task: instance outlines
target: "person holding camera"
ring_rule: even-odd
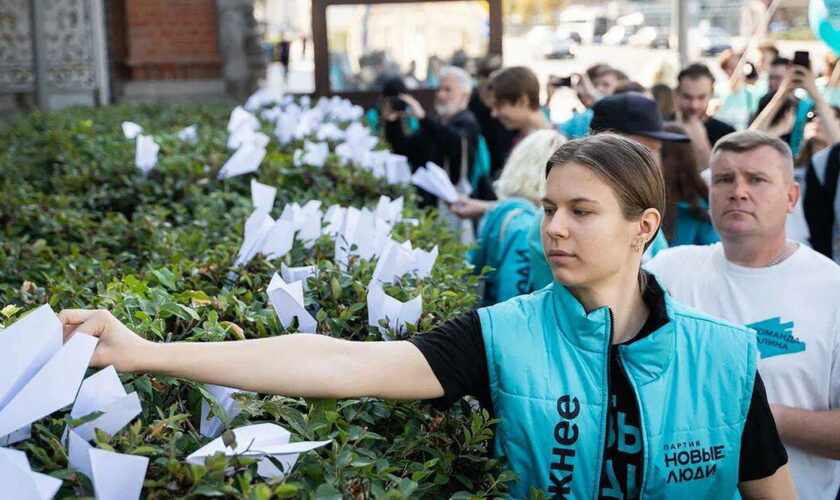
[[[409,94],[401,93],[395,98],[384,99],[382,117],[385,122],[385,136],[393,148],[393,152],[407,157],[410,164],[416,169],[430,161],[448,170],[452,182],[457,184],[459,180],[462,150],[466,149],[468,156],[467,162],[471,171],[479,140],[480,128],[474,114],[467,108],[472,91],[472,81],[470,75],[460,67],[448,66],[440,69],[440,84],[435,92],[434,104],[435,116],[428,114],[420,103]],[[488,179],[479,184],[475,197],[482,199],[494,199]],[[405,132],[400,119],[406,115],[418,119],[418,128],[409,134]],[[435,196],[421,191],[424,207],[436,204]]]
[[[556,129],[570,139],[583,137],[589,134],[590,125],[593,115],[592,107],[600,99],[614,94],[624,75],[614,68],[606,64],[597,64],[590,67],[583,73],[576,73],[564,78],[551,76],[547,88],[546,106],[548,106],[556,89],[563,87],[569,87],[573,88],[584,107],[584,111],[575,111],[570,119],[557,125]]]

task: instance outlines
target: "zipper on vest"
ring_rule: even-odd
[[[609,397],[611,377],[610,374],[610,349],[612,349],[612,342],[614,335],[614,315],[612,309],[608,307],[609,317],[609,336],[608,334],[605,355],[605,364],[606,382],[604,403],[601,421],[598,456],[599,462],[599,472],[596,476],[595,481],[595,485],[593,498],[596,500],[600,499],[601,479],[604,472],[605,460],[605,454],[607,431],[607,419],[609,412]]]
[[[647,474],[647,458],[648,450],[645,443],[645,423],[635,381],[629,374],[625,368],[621,354],[621,350],[616,345],[617,351],[617,358],[619,366],[632,387],[634,399],[639,417],[639,435],[642,457],[640,474],[641,478],[638,488],[638,498],[642,498],[642,492],[644,491],[645,481]]]

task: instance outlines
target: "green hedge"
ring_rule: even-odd
[[[286,256],[269,262],[258,256],[232,279],[228,274],[242,240],[243,223],[251,211],[249,175],[218,181],[215,174],[231,154],[225,147],[229,107],[166,105],[77,109],[20,116],[0,129],[0,323],[11,324],[22,313],[48,301],[56,311],[69,307],[107,308],[141,335],[160,342],[233,340],[286,334],[264,294],[271,274],[283,263],[290,266],[317,265],[320,275],[311,279],[306,301],[314,303],[321,333],[339,338],[370,341],[381,339],[377,329],[367,325],[366,289],[376,262],[354,259],[345,272],[332,263],[333,241],[324,236],[308,251],[297,244]],[[213,459],[205,467],[186,464],[184,457],[208,441],[197,432],[203,387],[170,377],[121,375],[126,390],[139,392],[143,414],[112,438],[100,433],[96,447],[151,457],[142,495],[147,498],[223,496],[234,498],[459,497],[502,495],[515,475],[487,453],[492,440],[490,417],[463,400],[447,413],[439,413],[426,403],[386,401],[372,398],[334,401],[264,396],[237,396],[245,410],[230,424],[234,427],[260,421],[276,422],[293,432],[293,440],[332,440],[332,444],[301,456],[292,473],[282,480],[259,478],[254,461]],[[385,291],[402,301],[422,293],[424,312],[418,324],[409,326],[408,336],[477,307],[476,278],[463,264],[464,248],[443,229],[433,213],[419,211],[410,188],[390,185],[357,167],[340,167],[334,156],[323,169],[293,166],[290,156],[300,142],[281,148],[273,141],[257,175],[258,181],[278,187],[275,216],[286,202],[314,199],[356,207],[374,207],[380,195],[407,196],[405,217],[420,219],[420,225],[397,224],[392,236],[428,250],[437,243],[441,253],[429,278],[404,277]],[[26,452],[34,469],[65,480],[58,498],[93,495],[88,479],[67,469],[67,453],[59,439],[70,414],[65,409],[35,423],[31,439],[13,445]],[[161,147],[157,168],[146,179],[134,169],[134,141],[122,137],[121,121],[139,122]],[[176,131],[195,122],[200,140],[195,146],[178,140]],[[234,467],[234,475],[225,475],[225,467]]]

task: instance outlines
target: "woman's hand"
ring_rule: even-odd
[[[802,66],[794,65],[790,70],[789,77],[793,86],[803,88],[814,100],[814,96],[820,94],[816,84],[815,77],[809,68]]]
[[[458,201],[450,205],[450,210],[461,218],[468,219],[474,219],[482,217],[483,215],[493,207],[494,203],[486,201],[474,199],[463,195],[461,195]]]
[[[66,309],[57,314],[62,324],[65,342],[77,332],[91,335],[100,338],[91,360],[91,367],[105,367],[109,365],[114,365],[118,372],[131,372],[140,371],[145,357],[149,356],[150,348],[155,344],[142,338],[128,328],[108,311],[103,310]]]

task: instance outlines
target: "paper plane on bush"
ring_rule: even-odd
[[[237,106],[231,113],[227,127],[228,132],[232,133],[236,130],[242,128],[248,128],[252,130],[258,130],[260,126],[259,120],[253,115],[240,106]]]
[[[71,412],[71,417],[77,419],[95,412],[104,412],[100,416],[73,429],[75,433],[85,440],[95,439],[95,429],[100,429],[109,435],[113,435],[120,430],[142,411],[138,395],[134,392],[127,394],[113,366],[109,366],[84,380],[81,385]]]
[[[0,482],[2,486],[0,490],[0,498],[19,500],[51,500],[62,486],[62,480],[47,475],[32,471],[28,459],[23,451],[6,448],[0,448]]]
[[[63,345],[63,330],[60,322],[49,305],[45,304],[0,332],[0,438],[20,430],[34,422],[72,403],[81,383],[97,342],[95,337],[81,333],[75,335]]]
[[[242,409],[238,402],[231,397],[233,394],[247,392],[236,389],[212,384],[205,384],[204,387],[213,396],[224,411],[228,421],[232,421],[241,411]],[[218,416],[210,416],[211,407],[206,400],[202,400],[201,411],[200,432],[204,437],[215,438],[221,435],[225,429],[224,421]]]
[[[316,142],[304,141],[304,148],[296,150],[293,156],[294,165],[310,165],[318,167],[323,167],[329,154],[329,145],[325,142]]]
[[[156,165],[160,147],[151,136],[139,135],[136,138],[135,166],[145,174],[152,170]]]
[[[391,283],[406,274],[413,273],[420,278],[427,277],[430,273],[438,254],[438,249],[436,245],[432,251],[427,252],[420,249],[413,249],[410,240],[400,244],[390,239],[378,261],[371,280],[380,283]]]
[[[244,238],[233,267],[240,267],[248,263],[257,253],[261,253],[270,259],[282,257],[291,249],[294,241],[294,228],[288,221],[280,220],[274,221],[264,209],[255,209],[246,221],[244,231]]]
[[[265,148],[259,147],[252,144],[244,144],[230,157],[220,170],[217,177],[220,179],[224,179],[252,172],[258,170],[266,152]]]
[[[124,121],[121,125],[125,138],[129,139],[133,139],[137,137],[141,133],[143,129],[139,124],[132,122]]]
[[[370,283],[367,298],[369,325],[377,327],[385,340],[390,340],[389,328],[399,335],[405,330],[405,325],[409,323],[416,323],[422,314],[422,296],[418,296],[406,302],[402,302],[386,294],[382,286],[376,283]],[[384,319],[388,321],[388,328],[382,326],[379,322]]]
[[[294,318],[298,317],[298,332],[315,333],[317,329],[317,322],[305,308],[302,283],[298,281],[287,283],[275,272],[268,286],[267,293],[274,309],[280,321],[284,328],[289,328]]]
[[[180,140],[187,142],[191,144],[195,144],[198,140],[197,131],[197,125],[191,125],[180,130],[177,134]]]
[[[332,441],[306,442],[290,442],[291,435],[288,431],[277,425],[269,423],[261,423],[242,427],[232,430],[235,437],[235,447],[227,447],[220,436],[187,457],[186,462],[203,466],[205,459],[221,451],[226,457],[241,456],[258,459],[257,473],[262,477],[281,478],[291,471],[300,454],[325,445]],[[279,469],[268,457],[274,458],[282,465]]]
[[[299,281],[302,283],[303,290],[307,291],[308,287],[307,282],[309,276],[317,275],[318,271],[317,266],[288,267],[284,264],[281,264],[281,270],[280,275],[283,280],[288,283]]]
[[[149,461],[148,457],[113,452],[93,447],[90,443],[71,430],[68,437],[68,461],[71,469],[84,474],[90,478],[93,485],[96,500],[135,500],[139,498]]]
[[[255,209],[261,209],[267,212],[272,210],[276,196],[277,188],[261,183],[252,178],[250,182],[251,190],[252,203]]]

